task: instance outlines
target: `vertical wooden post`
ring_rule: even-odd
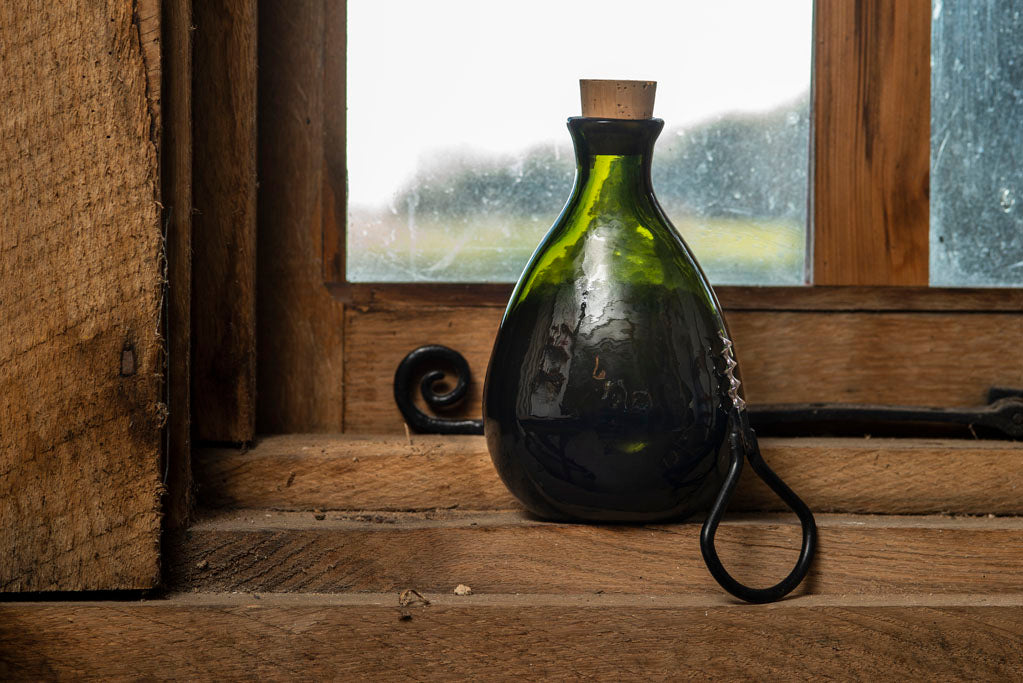
[[[38,3],[21,0],[0,3],[0,103],[0,315],[0,592],[146,589],[159,582],[159,555],[162,429],[166,415],[164,392],[164,344],[160,334],[164,301],[160,180],[161,82],[160,15],[159,2],[49,3],[42,12]]]
[[[347,95],[346,91],[347,33],[347,3],[342,0],[324,2],[323,83],[323,133],[324,161],[322,185],[323,189],[323,209],[322,268],[324,281],[330,283],[346,283],[347,178],[346,135]]]
[[[815,122],[814,219],[814,284],[821,285],[928,285],[929,178],[930,0],[821,0],[816,5],[814,99]]]
[[[244,0],[211,3],[201,2],[194,4],[195,50],[193,89],[194,146],[193,155],[195,213],[193,217],[192,372],[193,435],[199,440],[239,442],[251,441],[255,433],[256,330],[256,91],[257,19],[255,3]]]
[[[165,460],[166,488],[164,525],[170,529],[187,525],[191,504],[191,415],[190,402],[191,314],[192,138],[191,134],[192,20],[190,0],[165,0],[161,3],[162,19],[164,117],[163,150],[161,164],[167,259],[167,356],[168,416]]]
[[[259,3],[261,22],[259,41],[259,152],[260,184],[258,273],[259,431],[265,433],[343,431],[344,304],[333,297],[324,284],[323,216],[340,206],[343,227],[343,197],[323,197],[325,104],[324,97],[325,36],[344,35],[343,1],[285,2],[269,0]],[[331,140],[329,158],[334,159],[344,141]],[[331,116],[344,104],[330,103]],[[343,45],[330,47],[344,55]],[[340,23],[329,25],[340,12]]]

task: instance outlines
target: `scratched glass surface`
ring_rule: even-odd
[[[1023,286],[1023,39],[1023,4],[1016,0],[975,0],[958,2],[935,0],[932,5],[932,55],[930,283],[935,286]]]
[[[715,284],[803,284],[805,280],[812,0],[764,3],[756,0],[658,2],[635,0],[624,13],[618,0],[579,3],[524,0],[518,2],[349,0],[346,85],[348,190],[347,275],[351,282],[515,282],[531,253],[563,207],[572,187],[574,159],[565,119],[580,112],[578,78],[633,78],[659,81],[655,115],[667,121],[656,147],[652,173],[657,197]]]

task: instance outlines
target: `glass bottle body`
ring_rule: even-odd
[[[533,512],[545,518],[605,521],[634,521],[684,517],[706,506],[720,488],[729,459],[722,447],[731,404],[721,348],[726,329],[713,293],[696,261],[657,203],[649,179],[653,143],[664,122],[655,119],[633,121],[575,118],[569,120],[577,155],[577,176],[571,199],[525,268],[506,310],[488,368],[484,399],[484,428],[492,459],[505,484]]]

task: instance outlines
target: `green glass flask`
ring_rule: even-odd
[[[564,209],[533,255],[515,287],[498,332],[487,373],[483,410],[484,433],[495,467],[507,487],[532,513],[547,519],[610,522],[679,519],[710,509],[702,540],[703,554],[714,577],[730,592],[754,603],[775,600],[793,589],[808,571],[817,533],[810,510],[764,464],[747,421],[729,333],[715,295],[696,260],[655,199],[650,170],[654,143],[664,122],[651,117],[654,83],[629,81],[583,81],[583,116],[567,120],[578,160],[575,185]],[[770,589],[751,589],[735,582],[718,562],[712,539],[745,458],[799,515],[803,524],[803,548],[798,565],[784,581]]]

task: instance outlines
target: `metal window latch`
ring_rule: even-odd
[[[989,390],[987,406],[950,408],[847,404],[809,404],[749,405],[747,409],[751,426],[762,436],[778,434],[865,434],[892,436],[927,436],[956,434],[978,438],[1023,439],[1023,389],[994,387]],[[410,429],[419,433],[444,434],[483,434],[483,420],[445,418],[428,415],[415,405],[412,398],[413,384],[418,378],[422,397],[431,410],[442,412],[459,404],[468,392],[471,375],[467,361],[460,353],[444,346],[432,345],[416,348],[402,360],[395,373],[394,394],[397,405]],[[435,391],[434,386],[449,375],[454,378],[453,388],[443,393]]]
[[[1009,439],[1023,439],[1023,390],[994,387],[989,389],[987,405],[976,407],[924,407],[842,404],[791,404],[750,406],[751,425],[760,433],[826,431],[842,433],[871,433],[898,436],[911,436],[957,433],[979,437]]]

